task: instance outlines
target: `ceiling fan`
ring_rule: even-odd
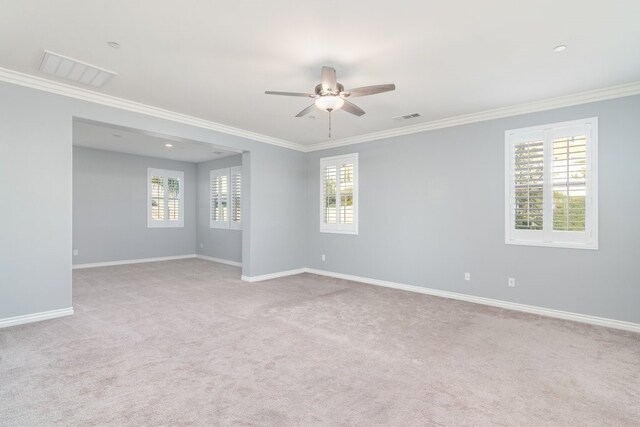
[[[371,95],[395,90],[395,84],[385,84],[362,87],[346,90],[342,84],[337,82],[336,77],[336,71],[333,67],[323,66],[321,74],[321,82],[315,88],[313,94],[305,93],[270,91],[265,91],[266,94],[302,97],[306,97],[315,99],[314,103],[299,112],[295,117],[302,117],[308,114],[312,110],[314,106],[329,113],[342,109],[347,112],[360,117],[366,112],[356,105],[348,101],[346,98]]]

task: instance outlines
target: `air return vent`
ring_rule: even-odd
[[[40,70],[45,73],[50,74],[77,83],[79,83],[98,88],[105,86],[117,73],[92,65],[46,50],[40,65]]]
[[[392,119],[400,121],[413,119],[414,118],[420,117],[420,114],[418,113],[413,113],[405,115],[395,117]]]

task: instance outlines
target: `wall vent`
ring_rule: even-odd
[[[49,51],[45,50],[40,66],[40,71],[77,83],[79,83],[98,88],[104,87],[117,73],[92,65]]]
[[[420,114],[418,113],[413,113],[405,115],[395,117],[392,119],[400,121],[407,120],[415,118],[420,117]]]

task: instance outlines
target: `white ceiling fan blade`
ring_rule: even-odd
[[[274,95],[290,96],[301,97],[308,97],[313,98],[317,97],[317,95],[304,93],[284,92],[276,91],[265,91],[265,94]]]
[[[312,104],[298,113],[295,117],[302,117],[309,113],[315,106],[315,102],[314,104]]]
[[[385,92],[392,91],[396,89],[395,84],[383,84],[379,85],[375,85],[357,88],[347,90],[343,92],[343,96],[347,97],[348,96],[352,97],[372,95]]]
[[[336,70],[331,67],[323,66],[322,69],[321,78],[322,90],[324,93],[329,92],[333,93],[337,93],[337,89]]]
[[[356,105],[346,100],[344,100],[344,105],[343,103],[342,109],[347,112],[355,115],[359,117],[365,114],[365,113],[366,112]]]

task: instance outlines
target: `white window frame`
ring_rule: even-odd
[[[358,153],[349,154],[320,158],[320,232],[327,233],[358,234],[358,189],[359,185],[358,170]],[[339,186],[340,166],[346,162],[354,164],[353,171],[353,224],[344,224],[340,223],[339,206],[340,197]],[[336,185],[336,206],[338,214],[336,220],[337,224],[328,224],[324,222],[324,207],[325,199],[324,176],[324,169],[330,166],[336,166],[337,173],[336,173],[338,185]]]
[[[563,248],[587,249],[598,250],[598,170],[597,166],[598,150],[598,117],[583,119],[505,131],[505,243],[515,245],[541,246]],[[553,231],[553,163],[552,140],[571,135],[586,134],[586,166],[587,170],[585,208],[585,232],[569,231]],[[515,144],[538,139],[543,141],[544,158],[543,199],[543,230],[515,230]]]
[[[147,228],[177,228],[184,227],[184,194],[185,190],[184,171],[178,171],[153,168],[148,168],[147,179]],[[164,178],[164,208],[165,210],[164,219],[160,220],[152,218],[152,176],[160,176]],[[179,180],[180,184],[180,218],[177,220],[170,220],[168,217],[168,178],[174,178]]]
[[[235,217],[234,212],[238,208],[235,203],[235,190],[232,185],[232,179],[234,175],[240,175],[241,188],[242,188],[242,166],[238,166],[234,167],[218,169],[214,170],[210,170],[209,190],[209,212],[210,228],[241,230],[242,228],[242,215],[239,222],[232,219]],[[213,201],[213,187],[211,184],[214,178],[220,177],[224,175],[227,179],[227,204],[228,212],[226,220],[222,221],[215,221],[212,219]],[[240,190],[240,198],[242,199],[242,189]],[[240,203],[242,208],[242,201]]]

